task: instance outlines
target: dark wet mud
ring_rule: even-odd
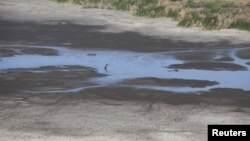
[[[15,47],[10,48],[7,46],[1,46],[0,51],[0,57],[10,57],[16,55],[26,54],[29,55],[27,54],[33,55],[31,54],[36,55],[53,56],[58,55],[58,54],[57,50],[50,49],[46,48],[33,48],[25,47],[13,48]]]
[[[27,91],[46,91],[55,90],[53,91],[64,89],[68,89],[73,87],[92,86],[97,85],[94,83],[92,83],[88,81],[90,79],[96,77],[102,77],[105,75],[98,74],[95,70],[95,69],[85,67],[75,66],[70,66],[58,67],[50,66],[52,67],[47,66],[49,67],[42,67],[38,69],[15,69],[9,70],[0,74],[0,93],[4,94],[5,93],[10,93],[17,92],[24,93]]]
[[[8,57],[13,56],[19,54],[11,49],[5,48],[1,48],[0,51],[0,57]]]
[[[47,55],[52,56],[58,55],[58,52],[55,50],[51,49],[37,48],[23,48],[25,49],[21,49],[21,52],[25,54],[29,54],[42,55],[49,56]]]
[[[238,56],[243,59],[250,59],[250,49],[245,50],[243,52],[243,50],[238,52],[237,55]]]
[[[216,85],[219,83],[214,81],[199,80],[195,80],[179,79],[169,79],[157,78],[149,77],[147,78],[141,78],[130,80],[126,80],[122,82],[122,84],[133,85],[144,85],[161,86],[166,86],[183,87],[190,87],[195,88],[200,87],[204,87]]]
[[[165,104],[182,105],[189,104],[193,105],[202,104],[226,106],[238,106],[250,108],[249,99],[250,101],[250,91],[245,91],[238,89],[222,89],[224,88],[218,89],[214,89],[208,92],[202,92],[198,95],[193,93],[188,94],[184,94],[172,92],[168,91],[169,92],[138,89],[137,89],[126,87],[106,87],[104,88],[98,88],[85,90],[81,92],[79,92],[81,98],[82,97],[86,97],[92,99],[98,99],[102,98],[121,101],[128,100],[135,101],[140,100],[138,101],[160,102],[167,103]]]
[[[247,70],[247,68],[243,66],[236,64],[231,63],[215,62],[189,62],[182,64],[177,64],[171,65],[167,68],[180,69],[192,69],[207,70],[211,70],[216,71],[225,70],[236,71]]]
[[[187,52],[179,53],[175,54],[175,57],[180,60],[189,61],[212,61],[216,56],[216,54],[214,52],[210,51],[202,51],[198,52],[193,52],[185,53]]]
[[[234,59],[228,55],[226,55],[224,56],[216,59],[213,61],[221,61],[228,62],[232,62]]]
[[[64,21],[65,24],[58,24],[54,25],[50,24],[40,24],[28,22],[12,22],[8,21],[0,20],[0,43],[5,44],[16,44],[39,45],[62,46],[69,46],[72,48],[84,49],[107,50],[139,51],[144,52],[155,52],[166,51],[181,50],[186,51],[192,49],[201,49],[226,48],[235,48],[249,46],[245,44],[238,44],[236,45],[228,43],[228,41],[223,41],[216,43],[195,43],[180,41],[177,42],[172,40],[168,39],[157,38],[149,36],[145,36],[135,32],[110,33],[99,32],[107,27],[103,26],[80,25],[71,23],[67,21]]]

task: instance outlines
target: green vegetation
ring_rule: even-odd
[[[201,27],[208,30],[227,28],[237,29],[250,31],[250,7],[249,9],[250,1],[248,0],[53,0],[59,2],[70,2],[74,3],[79,4],[86,8],[101,8],[118,10],[129,11],[133,11],[136,16],[152,18],[170,17],[178,21],[178,26],[185,27]]]
[[[161,6],[151,6],[149,7],[143,7],[138,9],[135,14],[137,16],[146,17],[155,18],[166,17],[167,15],[166,10],[165,12],[165,7]]]
[[[178,18],[179,12],[181,10],[175,9],[177,10],[171,9],[170,9],[167,14],[167,17],[174,18],[176,20]]]
[[[209,15],[211,16],[206,16],[203,21],[202,24],[206,29],[211,29],[209,30],[213,29],[220,28],[219,26],[220,22],[219,24],[219,18],[217,16]]]
[[[244,20],[238,20],[236,21],[232,23],[231,22],[230,28],[232,28],[237,29],[250,31],[250,22],[248,22]]]
[[[190,12],[192,13],[189,13],[186,15],[185,16],[178,24],[178,26],[189,27],[191,27],[195,25],[199,26],[203,24],[203,22],[204,18],[199,15],[199,14],[195,12]]]
[[[117,0],[112,2],[113,8],[114,6],[116,10],[128,10],[132,9],[133,5],[136,5],[136,2],[138,1],[134,0],[119,0],[121,1]]]
[[[192,0],[188,0],[186,4],[185,3],[185,7],[192,8],[197,8],[201,7],[200,3],[196,2]]]
[[[55,0],[58,2],[67,2],[69,0]]]

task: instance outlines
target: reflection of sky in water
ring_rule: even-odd
[[[207,90],[211,88],[237,88],[246,90],[250,90],[250,66],[245,64],[250,60],[240,59],[235,55],[238,49],[231,49],[225,50],[230,53],[228,54],[234,59],[234,63],[247,67],[249,69],[246,71],[212,71],[204,70],[182,69],[177,72],[171,71],[164,66],[168,66],[172,64],[178,64],[183,63],[183,61],[177,60],[169,53],[142,53],[119,51],[84,51],[64,48],[48,47],[38,47],[41,48],[50,48],[58,50],[60,55],[58,56],[27,55],[17,55],[10,57],[2,57],[0,63],[0,70],[12,69],[17,68],[36,68],[46,66],[53,66],[76,65],[85,66],[89,67],[96,68],[99,73],[109,74],[107,77],[96,78],[92,80],[101,86],[110,85],[114,85],[121,81],[125,79],[131,79],[147,77],[168,78],[188,79],[203,80],[216,81],[220,83],[220,84],[216,86],[212,86],[204,88],[174,87],[166,87],[133,85],[133,87],[140,88],[144,88],[160,90],[165,90],[183,92],[196,91],[200,91]],[[109,64],[107,73],[104,69],[105,64]],[[89,53],[97,55],[95,56],[88,56]],[[18,46],[13,46],[9,46],[8,48],[13,47],[17,48]],[[19,46],[20,48],[25,46]],[[218,54],[216,57],[219,58]],[[77,88],[80,90],[81,88]]]

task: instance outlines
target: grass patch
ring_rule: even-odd
[[[201,4],[197,2],[196,2],[193,0],[188,0],[186,4],[185,5],[186,8],[197,8],[201,7]]]
[[[201,17],[199,13],[195,12],[192,12],[188,14],[178,23],[178,26],[187,27],[197,26],[201,26],[203,22],[204,19]]]
[[[178,24],[178,26],[187,27],[203,27],[203,28],[208,30],[219,29],[221,25],[220,26],[220,21],[218,17],[219,16],[210,15],[206,15],[203,17],[199,14],[201,13],[195,12],[194,12],[187,14]]]
[[[155,18],[166,17],[167,15],[166,10],[165,12],[165,7],[161,6],[151,6],[149,7],[141,7],[136,11],[135,15],[137,16],[146,17]]]
[[[229,28],[236,29],[245,30],[250,31],[250,22],[243,20],[238,20],[230,24]]]
[[[185,5],[186,8],[190,8],[194,9],[198,8],[202,8],[202,11],[207,13],[208,14],[219,12],[222,10],[224,10],[226,8],[231,7],[233,6],[233,2],[232,1],[220,0],[201,0],[197,1],[197,0],[196,1],[192,0],[188,0]]]
[[[133,6],[137,4],[137,0],[116,0],[112,3],[113,7],[115,7],[116,10],[123,10],[123,11],[132,9]]]
[[[219,12],[219,11],[222,7],[223,6],[223,2],[220,0],[207,0],[209,1],[205,1],[202,6],[204,7],[204,12],[209,13],[207,14],[214,13]]]
[[[60,3],[68,2],[68,0],[53,0]]]
[[[202,24],[204,28],[210,30],[214,29],[218,29],[220,25],[220,22],[218,16],[209,15],[207,16],[203,19]]]
[[[167,15],[167,13],[164,6],[159,6],[158,4],[158,0],[137,0],[138,6],[135,12],[135,15],[138,16],[144,17],[155,18],[166,17]]]
[[[172,18],[177,19],[177,18],[179,14],[179,10],[176,10],[170,9],[167,14],[167,18],[168,17]]]

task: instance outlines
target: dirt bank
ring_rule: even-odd
[[[249,39],[250,33],[241,31],[233,30],[207,31],[195,28],[190,29],[180,28],[175,25],[178,24],[170,19],[154,19],[138,18],[127,12],[106,10],[100,9],[84,9],[80,6],[75,5],[71,4],[60,4],[47,0],[3,0],[0,4],[0,19],[10,21],[29,22],[43,24],[52,24],[56,25],[58,24],[62,25],[68,22],[73,23],[79,25],[84,25],[101,26],[104,28],[96,28],[92,30],[107,33],[117,33],[136,32],[143,35],[157,37],[157,38],[161,37],[162,38],[180,42],[180,41],[202,43],[211,43],[226,42],[236,44],[248,44],[250,43]]]

